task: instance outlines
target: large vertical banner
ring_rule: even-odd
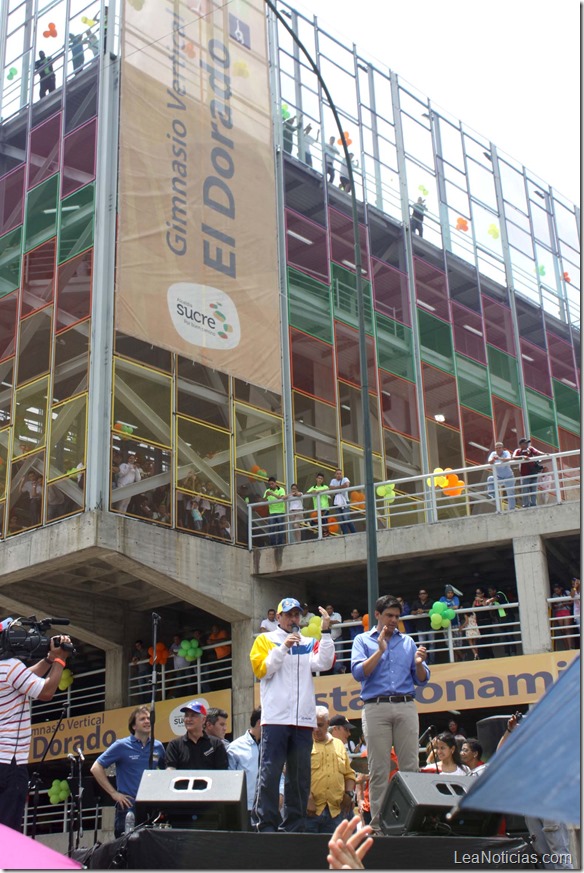
[[[229,4],[212,0],[158,0],[148,3],[126,0],[124,12],[120,137],[119,224],[116,296],[116,329],[260,386],[281,392],[279,304],[275,183],[264,0],[233,0]]]

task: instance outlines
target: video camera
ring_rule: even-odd
[[[43,634],[54,625],[69,625],[71,620],[62,618],[45,618],[39,622],[34,615],[28,618],[4,619],[0,624],[0,659],[17,658],[24,661],[37,661],[46,656],[49,650],[51,639],[55,640],[55,645],[60,645],[60,635],[48,638]],[[74,654],[77,652],[71,643],[64,643],[61,648]]]

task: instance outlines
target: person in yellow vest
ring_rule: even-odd
[[[307,489],[307,493],[312,494],[313,504],[314,511],[318,512],[318,507],[320,506],[322,522],[323,536],[328,536],[329,534],[327,521],[329,512],[330,500],[331,494],[321,494],[318,492],[325,492],[329,490],[329,486],[325,485],[325,478],[323,473],[318,473],[315,478],[315,484]],[[318,524],[318,517],[311,518],[311,523],[315,528]]]
[[[268,487],[264,493],[263,498],[268,501],[268,508],[270,523],[270,528],[269,539],[272,546],[284,545],[285,541],[286,492],[284,488],[278,485],[275,477],[271,476],[268,480]]]

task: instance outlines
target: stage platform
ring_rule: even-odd
[[[145,828],[96,848],[90,857],[80,858],[90,869],[195,870],[308,870],[327,869],[328,835],[294,834],[260,834],[243,832]],[[409,835],[377,837],[365,860],[366,869],[421,870],[484,869],[528,869],[536,865],[522,862],[521,858],[530,854],[530,847],[520,838]]]

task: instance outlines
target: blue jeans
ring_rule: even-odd
[[[538,474],[521,477],[521,484],[520,488],[521,492],[521,499],[523,507],[536,506],[537,504],[537,486]]]
[[[308,833],[325,833],[332,834],[336,828],[346,817],[341,811],[335,818],[331,816],[328,806],[327,805],[319,815],[313,816],[307,816],[305,830]]]
[[[343,534],[356,533],[355,527],[352,521],[350,521],[350,512],[349,508],[346,504],[345,506],[334,506],[332,511],[337,513],[336,514],[341,527]]]
[[[285,542],[285,535],[284,531],[285,523],[285,515],[280,513],[271,513],[269,517],[269,536],[270,544],[273,546],[283,545]]]
[[[506,493],[508,504],[508,510],[515,510],[515,478],[513,474],[501,475],[496,467],[494,467],[495,476],[499,489],[500,498],[503,499]]]
[[[303,832],[305,828],[305,818],[311,779],[311,771],[312,729],[290,725],[264,724],[262,730],[258,779],[253,814],[254,826],[261,832]],[[279,810],[279,785],[284,763],[286,767],[284,791],[284,803],[281,817]]]

